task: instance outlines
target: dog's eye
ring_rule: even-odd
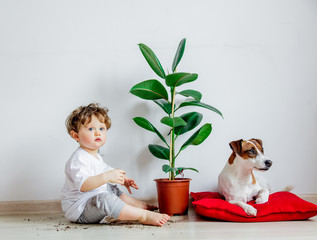
[[[256,152],[254,148],[253,148],[247,151],[252,155],[255,155],[256,153]]]

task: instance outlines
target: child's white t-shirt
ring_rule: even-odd
[[[67,219],[74,222],[78,219],[84,210],[87,201],[98,194],[103,192],[107,192],[107,183],[93,190],[86,192],[81,192],[80,190],[82,185],[88,177],[97,175],[110,170],[114,169],[108,165],[104,162],[98,153],[98,159],[96,158],[80,147],[71,155],[71,156],[66,164],[65,169],[65,182],[64,186],[62,190],[62,209]]]

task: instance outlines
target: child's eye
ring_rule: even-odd
[[[100,131],[104,131],[106,129],[102,127],[101,129],[100,127]]]
[[[89,131],[93,131],[93,128],[88,128]]]

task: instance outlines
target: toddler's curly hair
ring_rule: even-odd
[[[92,116],[95,115],[100,121],[106,125],[106,126],[108,130],[111,126],[111,120],[108,115],[108,109],[103,107],[100,107],[98,103],[92,103],[87,106],[81,106],[73,111],[67,118],[65,123],[66,125],[67,130],[70,135],[72,130],[78,133],[80,126],[83,125],[90,123]]]

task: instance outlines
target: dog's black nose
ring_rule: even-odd
[[[272,165],[272,161],[270,160],[266,160],[265,163],[266,167],[271,167]]]

